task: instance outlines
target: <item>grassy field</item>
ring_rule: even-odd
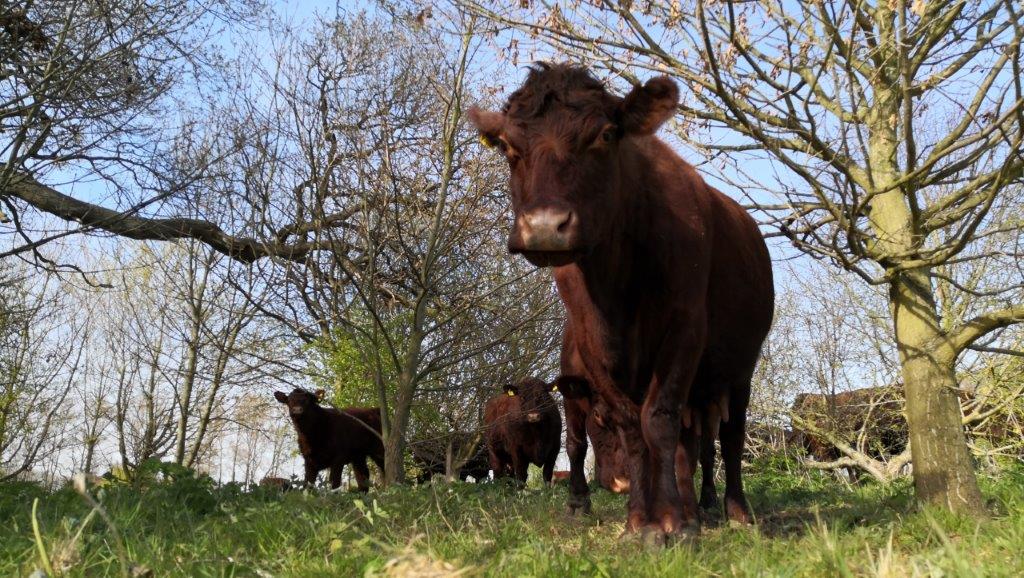
[[[210,481],[185,475],[176,480],[133,485],[113,484],[90,491],[102,508],[95,508],[72,487],[50,493],[32,484],[0,485],[0,576],[43,575],[48,564],[56,575],[164,576],[650,576],[659,575],[790,576],[1024,576],[1024,466],[983,481],[992,517],[980,524],[913,507],[909,485],[851,487],[821,475],[800,472],[790,464],[778,461],[750,467],[748,492],[759,523],[753,528],[706,527],[698,542],[655,551],[621,538],[625,498],[598,491],[592,518],[575,519],[564,514],[565,488],[529,488],[521,492],[500,484],[463,484],[397,488],[368,495],[261,491],[247,492],[235,486],[215,487]],[[35,504],[38,532],[32,527]]]

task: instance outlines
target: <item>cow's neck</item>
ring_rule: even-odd
[[[319,431],[325,429],[326,421],[326,411],[322,408],[318,406],[314,406],[297,415],[293,414],[291,416],[292,422],[298,433],[305,435],[309,444],[314,446],[319,445],[322,436],[314,435]]]
[[[636,143],[623,147],[623,154],[619,161],[619,180],[610,209],[615,216],[606,233],[578,263],[590,297],[611,323],[620,312],[625,313],[623,300],[632,301],[640,287],[650,291],[652,284],[665,277],[659,257],[663,252],[657,243],[662,240],[650,233],[653,223],[662,218],[665,207],[659,195],[662,188],[657,183],[658,177],[655,165]]]

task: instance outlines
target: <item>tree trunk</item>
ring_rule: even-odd
[[[985,510],[963,428],[953,362],[938,353],[943,339],[928,278],[922,271],[901,274],[891,285],[890,298],[906,398],[906,407],[916,495],[921,502],[946,508],[954,512],[976,516],[985,516]]]

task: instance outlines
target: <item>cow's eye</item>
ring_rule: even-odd
[[[617,133],[617,128],[613,125],[607,125],[599,134],[595,141],[595,145],[607,145],[615,140]]]

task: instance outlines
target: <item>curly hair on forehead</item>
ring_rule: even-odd
[[[529,74],[521,87],[511,94],[502,111],[510,117],[522,120],[534,119],[543,116],[554,101],[570,107],[580,109],[593,108],[605,108],[616,104],[620,99],[607,92],[604,85],[591,74],[587,68],[566,63],[555,63],[539,62],[530,66]]]

